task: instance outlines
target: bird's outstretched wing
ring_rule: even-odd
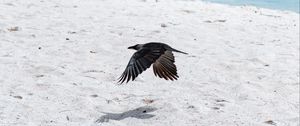
[[[174,63],[175,61],[173,53],[170,51],[165,51],[153,64],[153,70],[156,77],[157,75],[161,78],[163,78],[167,80],[169,80],[169,79],[173,81],[174,80],[178,80],[176,79],[180,76],[177,75],[177,69],[175,64]]]
[[[133,80],[140,74],[144,71],[151,66],[151,64],[155,62],[163,53],[164,50],[160,49],[162,48],[158,48],[156,49],[141,49],[134,53],[129,62],[125,70],[122,74],[119,79],[120,84],[121,84],[126,80],[127,80],[126,83],[131,79]]]

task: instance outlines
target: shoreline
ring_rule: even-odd
[[[296,9],[293,9],[289,8],[291,9],[286,8],[270,7],[269,5],[269,7],[262,5],[247,4],[235,3],[217,2],[219,1],[211,1],[201,0],[204,2],[212,3],[221,4],[233,6],[252,6],[257,8],[268,9],[281,11],[285,11],[294,12],[298,14],[300,13],[299,7],[298,10]]]
[[[272,11],[282,13],[288,13],[300,15],[300,11],[298,12],[291,10],[284,10],[272,8],[262,7],[254,5],[246,5],[248,4],[242,5],[235,5],[227,3],[222,3],[207,1],[199,1],[207,4],[208,4],[226,6],[230,8],[250,8],[258,10]]]

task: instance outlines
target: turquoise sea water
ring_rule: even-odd
[[[288,10],[293,11],[299,13],[299,2],[300,0],[205,0],[203,1],[208,1],[213,2],[226,4],[235,5],[251,5],[259,7],[274,9],[283,10]]]

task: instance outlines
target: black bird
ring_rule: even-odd
[[[120,84],[122,84],[127,79],[126,84],[131,79],[133,80],[140,74],[148,68],[153,64],[153,69],[155,76],[159,75],[158,76],[167,80],[177,80],[178,77],[177,72],[176,65],[174,64],[175,60],[172,51],[181,53],[186,54],[188,53],[186,53],[175,49],[166,44],[157,42],[149,42],[151,43],[141,44],[137,44],[133,46],[128,47],[128,49],[132,49],[137,50],[133,55],[130,60],[125,70],[119,79]]]

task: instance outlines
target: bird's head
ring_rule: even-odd
[[[136,45],[128,47],[128,49],[132,49],[137,50],[141,48],[141,44],[136,44]]]

